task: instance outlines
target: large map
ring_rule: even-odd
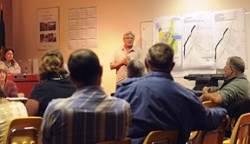
[[[174,50],[175,54],[174,58],[175,62],[176,63],[175,68],[180,69],[182,64],[181,51],[181,37],[183,25],[183,17],[179,16],[171,16],[169,17],[164,17],[156,18],[154,21],[153,39],[153,43],[157,43],[161,42],[166,43],[172,46]]]
[[[169,44],[174,48],[175,54],[175,61],[177,65],[177,69],[193,70],[194,69],[200,70],[202,69],[206,70],[211,69],[223,69],[224,66],[228,57],[236,55],[242,57],[245,62],[247,62],[247,49],[246,36],[245,13],[245,9],[236,9],[232,10],[209,12],[203,12],[186,14],[175,16],[169,16],[159,17],[154,19],[153,34],[153,43],[163,42]]]

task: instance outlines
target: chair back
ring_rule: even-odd
[[[233,130],[230,140],[230,144],[249,144],[250,142],[249,138],[250,136],[250,113],[244,113],[246,114],[242,114],[237,121],[233,129]]]
[[[117,141],[111,141],[99,142],[96,144],[131,144],[131,139],[129,138],[125,138],[125,139]]]
[[[151,131],[147,136],[144,141],[143,144],[175,144],[177,143],[178,135],[178,131],[176,130],[163,131],[161,130],[154,130],[156,131]]]
[[[197,137],[195,141],[193,142],[196,144],[221,144],[223,143],[223,139],[225,134],[225,131],[230,122],[226,117],[222,122],[215,130],[207,131],[198,131]]]
[[[191,132],[191,134],[189,138],[189,143],[198,144],[221,144],[223,143],[223,139],[225,134],[225,131],[230,122],[228,118],[225,118],[221,123],[215,130],[207,131],[195,131]],[[218,105],[210,101],[206,101],[202,103],[204,104],[203,105],[209,108],[217,107]]]
[[[40,117],[23,117],[21,118],[15,118],[11,121],[9,125],[4,139],[4,143],[7,144],[24,144],[22,143],[29,144],[37,144],[41,143],[40,134],[40,128],[42,120],[42,118]]]

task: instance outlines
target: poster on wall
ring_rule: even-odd
[[[234,9],[236,10],[218,11],[214,12],[213,22],[213,40],[215,52],[214,58],[216,62],[216,68],[219,69],[223,69],[225,65],[225,63],[228,57],[233,56],[240,56],[246,63],[247,61],[247,42],[245,14],[245,9]]]
[[[53,8],[37,9],[37,16],[38,34],[38,50],[59,49],[59,8],[57,7]]]
[[[93,48],[97,48],[97,13],[96,6],[90,6],[92,7],[73,8],[68,10],[68,16],[69,14],[68,21],[69,25],[68,30],[69,28],[68,34],[68,38],[69,38],[68,42],[69,46],[70,49],[89,48],[89,49]]]
[[[242,57],[245,62],[247,62],[247,45],[246,34],[245,13],[245,9],[236,9],[219,11],[207,12],[200,12],[180,15],[172,16],[158,17],[154,19],[153,32],[153,44],[160,42],[163,42],[171,45],[175,52],[175,61],[179,69],[186,70],[221,70],[224,68],[227,58],[231,56],[238,56]]]
[[[184,19],[183,28],[183,69],[213,69],[215,68],[214,59],[214,50],[212,49],[213,45],[212,36],[213,32],[212,23],[212,12],[201,12],[199,13],[195,13],[185,14],[183,15]]]
[[[181,54],[181,42],[183,23],[183,17],[179,16],[168,16],[164,17],[159,17],[154,19],[153,39],[153,43],[157,43],[162,42],[170,45],[174,49],[174,53],[175,69],[181,69],[182,63],[181,64],[182,59]]]

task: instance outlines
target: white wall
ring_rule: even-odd
[[[130,29],[136,34],[135,44],[140,47],[140,22],[143,21],[153,20],[154,17],[202,11],[214,10],[222,10],[240,8],[244,8],[248,11],[250,11],[250,1],[246,0],[185,0],[110,0],[13,0],[13,43],[12,45],[16,52],[15,55],[17,59],[32,59],[39,58],[43,55],[44,51],[38,51],[36,42],[37,34],[36,30],[37,28],[37,22],[36,15],[37,9],[43,8],[58,7],[60,8],[60,49],[63,53],[67,62],[69,54],[73,51],[68,48],[68,9],[92,6],[97,6],[98,48],[92,49],[97,53],[104,68],[103,79],[102,85],[107,93],[112,93],[115,89],[115,71],[111,71],[109,68],[109,61],[113,50],[123,44],[122,39],[122,34]],[[189,82],[178,77],[177,80],[188,86],[193,85],[193,82]],[[250,76],[250,72],[248,70],[246,75]],[[248,33],[250,34],[250,30],[248,27]],[[250,43],[250,37],[249,35],[248,40]],[[248,20],[250,25],[250,17]]]

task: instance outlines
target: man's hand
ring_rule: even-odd
[[[211,87],[209,87],[205,86],[204,88],[203,86],[202,92],[202,96],[203,94],[207,94],[211,91]]]
[[[123,58],[122,60],[122,64],[126,66],[127,66],[130,60],[130,57],[126,56],[128,57]]]

